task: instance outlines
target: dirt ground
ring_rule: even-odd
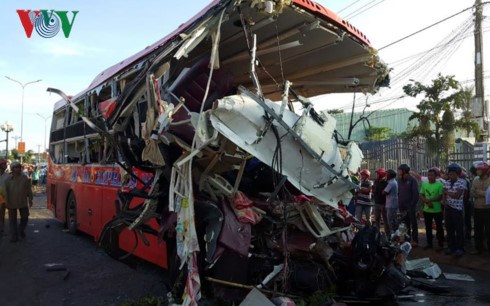
[[[86,235],[71,235],[63,230],[63,225],[54,219],[50,211],[46,209],[46,198],[44,194],[40,193],[35,195],[34,202],[26,234],[27,238],[14,244],[9,241],[8,228],[8,217],[5,221],[5,233],[0,239],[0,305],[121,305],[150,296],[165,296],[165,271],[153,265],[142,262],[137,263],[136,270],[108,256],[102,249],[98,249],[92,238]],[[65,271],[48,272],[44,264],[61,263],[69,270],[69,274]]]

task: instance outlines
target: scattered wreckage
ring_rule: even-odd
[[[100,134],[117,149],[118,162],[127,179],[141,180],[133,172],[134,168],[154,175],[139,188],[119,189],[115,217],[106,224],[99,240],[113,255],[117,253],[116,236],[127,227],[147,245],[147,235],[157,235],[166,246],[173,289],[184,305],[196,305],[202,295],[235,302],[243,299],[252,286],[269,295],[302,298],[320,291],[332,296],[339,295],[367,298],[396,295],[409,282],[397,264],[401,251],[400,242],[387,240],[375,228],[358,224],[338,203],[348,203],[356,186],[351,182],[350,174],[358,170],[363,156],[356,143],[344,140],[335,130],[336,120],[326,112],[316,112],[309,97],[331,93],[357,92],[372,93],[389,83],[388,70],[364,34],[329,10],[310,0],[222,0],[213,2],[178,30],[130,58],[102,72],[85,92],[70,98],[54,88],[48,91],[59,93],[84,121],[87,128]],[[102,101],[88,97],[95,97],[111,87],[111,97]],[[156,231],[146,223],[155,219],[159,227]]]

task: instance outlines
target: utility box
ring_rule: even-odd
[[[488,152],[489,154],[490,147],[490,143],[486,142],[478,142],[480,143],[475,143],[474,148],[474,158],[475,160],[488,161],[489,159]]]

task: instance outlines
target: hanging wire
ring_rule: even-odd
[[[339,14],[347,9],[351,7],[357,3],[363,0],[357,0],[355,1],[349,5],[345,7],[336,13]]]
[[[391,101],[391,103],[386,104],[381,108],[385,108],[395,103],[405,96],[402,90],[404,80],[408,77],[422,81],[431,76],[430,72],[440,68],[441,66],[445,64],[458,49],[464,40],[462,38],[467,36],[471,30],[472,24],[472,16],[470,16],[442,40],[435,47],[423,52],[417,57],[414,56],[410,61],[405,62],[409,65],[397,73],[392,73],[391,86],[390,92],[397,92],[395,96],[385,98],[371,102],[371,105],[375,105]],[[346,109],[351,103],[341,106],[342,109]]]
[[[350,16],[357,14],[359,12],[363,12],[361,11],[370,5],[379,0],[372,0],[362,6],[351,12],[345,16],[343,16],[343,19],[347,19],[351,17]]]
[[[345,18],[352,19],[362,14],[378,5],[385,1],[386,0],[382,0],[379,2],[375,3],[364,10],[357,13],[353,15],[351,15],[348,17]]]

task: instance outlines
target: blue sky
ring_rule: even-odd
[[[47,93],[46,87],[55,87],[73,95],[85,89],[99,72],[135,53],[171,32],[207,5],[210,1],[196,0],[171,1],[167,0],[115,1],[75,0],[2,0],[0,6],[0,35],[1,39],[0,56],[0,124],[8,120],[14,124],[16,130],[10,135],[20,135],[21,91],[20,86],[2,77],[6,75],[24,83],[39,79],[44,81],[26,87],[24,107],[24,138],[28,148],[37,151],[37,145],[43,145],[44,121],[36,113],[49,116],[58,97]],[[443,0],[415,1],[384,0],[367,12],[348,20],[368,36],[374,47],[380,47],[403,36],[472,5],[472,0],[447,1]],[[34,32],[31,38],[27,38],[16,11],[20,9],[46,9],[79,11],[68,39],[61,34],[49,39],[43,38]],[[431,48],[443,37],[449,34],[472,13],[468,12],[413,38],[383,51],[379,54],[388,63]],[[456,74],[459,80],[472,79],[472,39],[468,38],[441,70],[445,73]],[[349,107],[352,95],[337,95],[321,98],[320,108]],[[321,4],[334,11],[338,11],[355,1],[331,1],[319,0]],[[417,102],[410,100],[402,100],[387,106],[414,108]],[[344,16],[370,1],[363,0],[339,15]],[[384,90],[372,100],[390,96],[395,93]],[[400,71],[404,66],[397,64],[394,68]],[[4,149],[4,143],[0,143],[0,150]],[[381,102],[378,107],[388,107]],[[14,141],[10,139],[11,149]],[[485,50],[490,49],[487,43]],[[436,74],[430,71],[429,76]]]

